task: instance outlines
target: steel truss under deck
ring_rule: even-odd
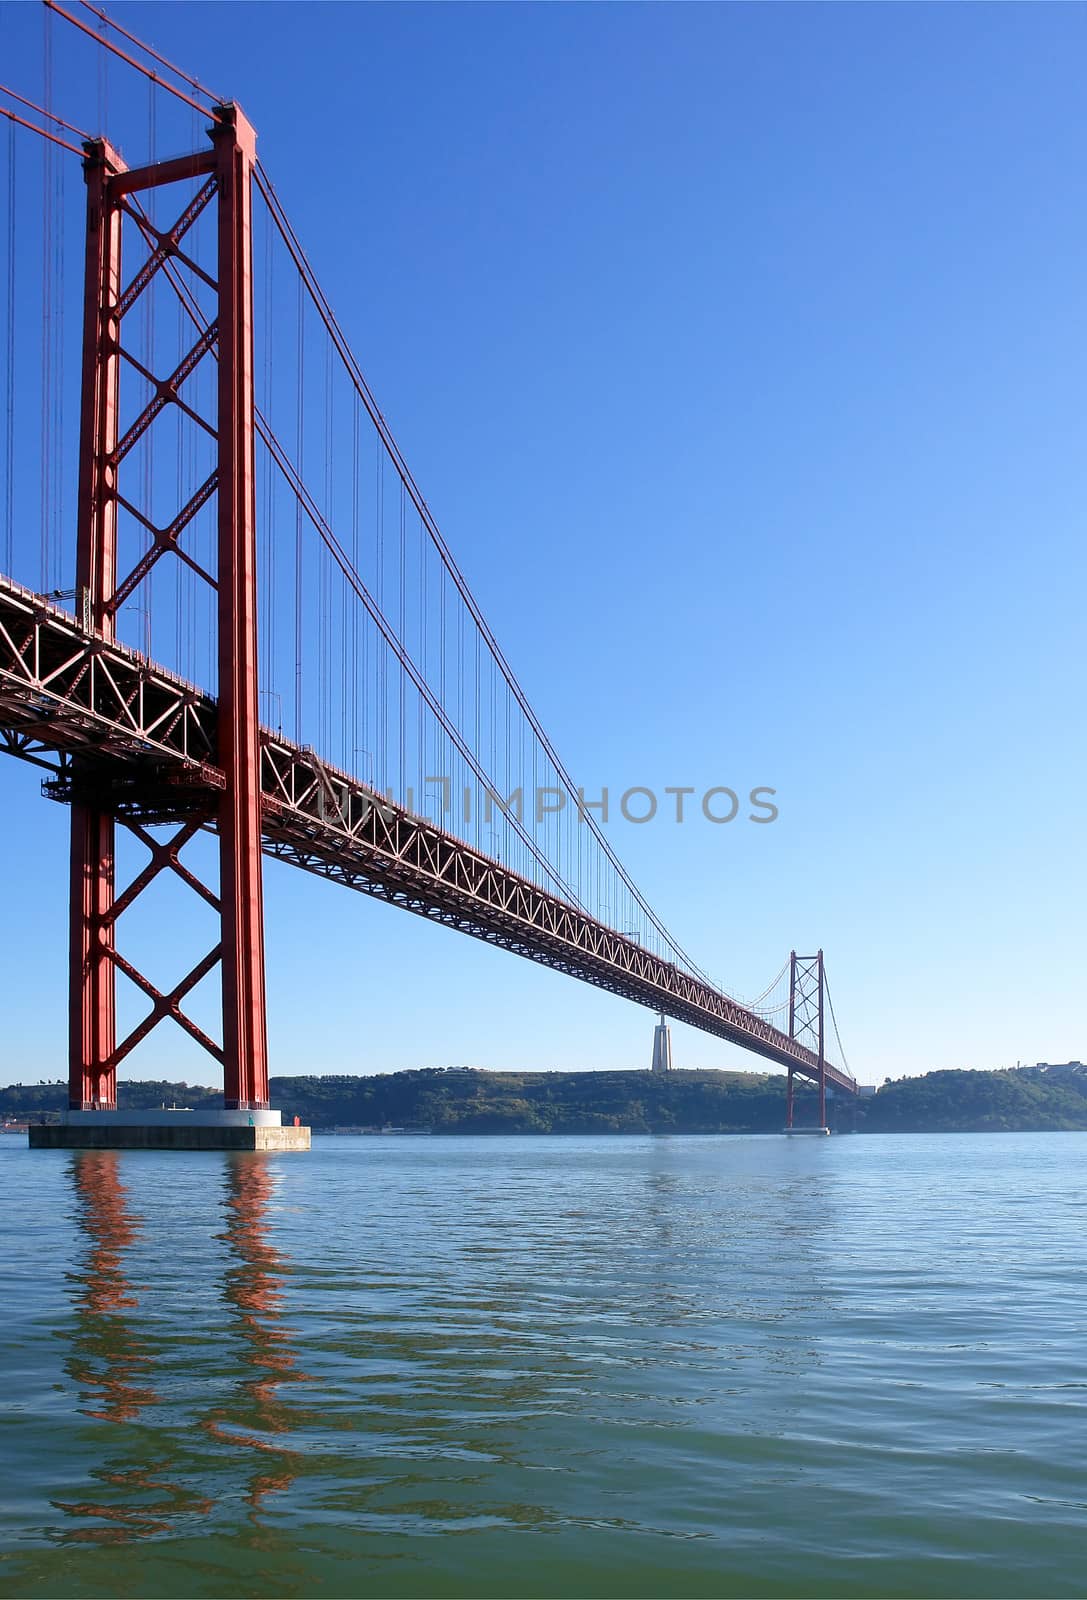
[[[261,824],[263,852],[672,1016],[819,1082],[819,1056],[728,996],[435,826],[378,796],[371,788],[321,762],[314,752],[261,728]],[[217,705],[213,698],[120,644],[87,632],[72,616],[0,577],[0,750],[49,769],[46,793],[113,816],[136,832],[152,853],[146,874],[169,868],[189,880],[177,855],[198,827],[215,830],[226,778],[218,762]],[[155,1015],[169,1014],[192,1031],[179,1001],[209,968],[203,962],[170,996],[148,992]],[[854,1079],[827,1063],[824,1080],[845,1093],[857,1093]],[[157,844],[146,828],[174,822],[181,831],[166,845]]]

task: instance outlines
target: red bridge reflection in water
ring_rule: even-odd
[[[246,1498],[256,1510],[270,1492],[286,1490],[298,1474],[298,1455],[285,1440],[298,1416],[280,1394],[281,1384],[308,1381],[289,1346],[289,1331],[281,1324],[283,1259],[267,1238],[267,1214],[279,1180],[278,1169],[259,1153],[240,1152],[225,1157],[225,1231],[221,1236],[235,1257],[224,1278],[224,1295],[249,1352],[245,1376],[232,1403],[218,1407],[203,1419],[202,1426],[216,1441],[259,1452],[262,1460],[251,1478]]]
[[[281,1319],[283,1260],[267,1238],[267,1214],[278,1182],[275,1170],[258,1153],[224,1158],[221,1240],[231,1256],[218,1290],[229,1311],[227,1357],[220,1339],[212,1348],[177,1323],[173,1299],[133,1280],[131,1256],[148,1232],[146,1220],[133,1210],[122,1174],[126,1154],[114,1151],[72,1152],[69,1170],[74,1193],[73,1215],[87,1246],[80,1268],[68,1274],[76,1322],[65,1369],[78,1388],[78,1412],[108,1427],[90,1475],[101,1490],[84,1498],[53,1499],[55,1508],[85,1525],[63,1528],[62,1541],[118,1543],[178,1530],[178,1523],[209,1514],[241,1475],[244,1500],[256,1511],[270,1492],[286,1490],[297,1475],[298,1454],[286,1442],[296,1418],[279,1393],[282,1384],[304,1380]],[[177,1372],[172,1373],[173,1399],[154,1384],[156,1363],[161,1380],[169,1349],[185,1349],[184,1389],[200,1396],[234,1378],[229,1397],[198,1418],[202,1436],[213,1443],[213,1454],[195,1452],[189,1418],[176,1418]],[[210,1299],[217,1285],[211,1275],[204,1284]]]
[[[164,1432],[141,1425],[141,1413],[162,1403],[151,1383],[154,1353],[137,1313],[142,1291],[128,1277],[124,1259],[140,1239],[144,1222],[130,1210],[117,1151],[72,1152],[70,1169],[75,1201],[75,1218],[89,1245],[82,1270],[69,1274],[77,1323],[66,1370],[79,1386],[80,1408],[86,1416],[113,1426],[117,1445],[106,1447],[104,1464],[90,1474],[102,1487],[101,1498],[70,1501],[55,1499],[52,1504],[69,1516],[98,1524],[64,1531],[65,1542],[121,1543],[168,1531],[180,1516],[208,1512],[212,1500],[162,1475],[176,1468],[172,1453],[162,1454]]]

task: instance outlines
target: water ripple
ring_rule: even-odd
[[[919,1137],[831,1139],[325,1139],[306,1158],[0,1150],[5,1229],[2,1583],[15,1594],[301,1595],[370,1592],[393,1595],[1075,1595],[1082,1592],[1085,1284],[1081,1232],[1085,1135],[989,1136],[930,1142]]]

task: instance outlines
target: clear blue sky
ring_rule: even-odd
[[[1082,6],[216,6],[117,6],[118,18],[244,106],[259,130],[262,156],[433,510],[565,760],[587,786],[765,784],[779,791],[776,824],[612,826],[615,847],[686,948],[741,995],[758,992],[793,947],[824,947],[849,1059],[859,1077],[1085,1056],[1083,843],[1084,291],[1087,245],[1082,80],[1087,14]],[[437,1064],[597,1068],[648,1065],[653,1018],[633,1006],[272,863],[265,873],[273,1071],[368,1071]],[[39,799],[35,772],[8,761],[0,776],[5,1081],[65,1073],[66,812]],[[39,8],[0,6],[6,79],[34,94],[42,82]],[[212,1080],[181,1034],[160,1029],[126,1072]],[[759,1065],[728,1046],[677,1026],[677,1066]],[[160,922],[150,975],[172,970]]]

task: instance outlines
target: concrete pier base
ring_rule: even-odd
[[[829,1127],[824,1126],[820,1127],[796,1127],[783,1129],[783,1133],[788,1137],[828,1136],[832,1133]]]
[[[58,1124],[31,1124],[28,1130],[29,1148],[50,1149],[142,1149],[296,1151],[311,1149],[311,1128],[282,1124],[280,1111],[190,1111],[181,1110],[133,1111],[68,1111]]]

